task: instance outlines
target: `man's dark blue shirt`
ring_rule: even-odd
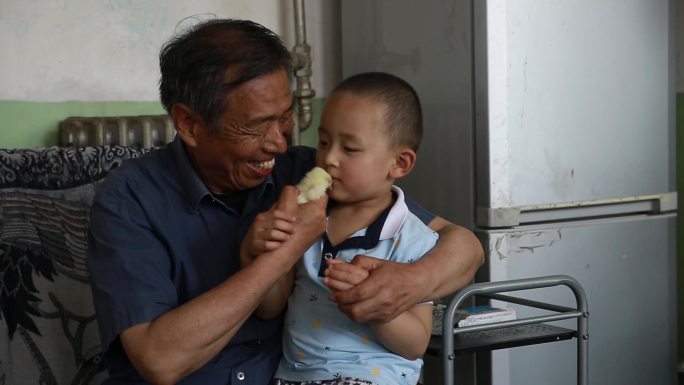
[[[130,160],[111,172],[98,190],[92,209],[89,236],[88,263],[101,340],[110,377],[104,384],[144,383],[125,354],[118,337],[121,332],[135,325],[148,322],[213,288],[240,270],[239,250],[241,242],[256,214],[270,208],[277,199],[283,186],[296,184],[315,164],[315,149],[300,146],[292,147],[284,154],[278,155],[273,173],[259,186],[245,192],[242,199],[215,196],[211,193],[190,164],[182,143],[178,137],[172,143],[141,158]],[[244,324],[221,353],[200,369],[184,379],[180,384],[268,384],[280,358],[281,316],[267,322],[252,315]],[[427,223],[435,216],[408,200],[409,208]]]

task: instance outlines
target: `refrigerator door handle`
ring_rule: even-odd
[[[535,223],[554,222],[584,218],[597,218],[620,215],[645,214],[660,214],[677,211],[677,191],[661,194],[645,195],[586,201],[567,202],[559,203],[496,208],[484,207],[476,207],[476,218],[477,226],[483,228],[503,228]]]

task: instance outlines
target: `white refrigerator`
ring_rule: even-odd
[[[591,384],[675,384],[677,380],[676,355],[676,306],[675,217],[676,213],[674,115],[674,2],[670,0],[576,0],[572,1],[506,0],[343,0],[341,6],[343,75],[348,76],[362,71],[381,70],[399,75],[414,85],[423,103],[425,132],[414,171],[400,183],[410,195],[445,218],[474,229],[486,249],[486,262],[477,275],[477,281],[495,281],[566,273],[579,281],[586,291],[589,307],[589,379]],[[460,383],[533,384],[575,384],[576,347],[573,340],[496,351],[456,370]],[[527,292],[525,297],[565,305],[575,305],[570,291],[559,288]],[[432,374],[426,372],[425,383],[439,385]],[[529,314],[528,308],[516,307],[520,314]],[[557,325],[573,327],[572,320]]]

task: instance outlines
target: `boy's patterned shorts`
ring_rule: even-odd
[[[360,379],[350,378],[352,377],[345,377],[347,378],[342,378],[330,380],[304,381],[290,381],[279,379],[274,379],[272,385],[374,385],[372,382]]]

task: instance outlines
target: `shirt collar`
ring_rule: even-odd
[[[391,207],[384,210],[368,227],[359,230],[351,236],[336,246],[331,245],[326,233],[324,236],[324,248],[329,249],[334,248],[335,250],[352,249],[356,248],[369,250],[376,247],[379,241],[394,238],[399,232],[408,214],[408,206],[405,204],[403,191],[398,186],[392,186],[392,190],[396,196],[395,202]]]
[[[379,239],[382,240],[393,238],[397,235],[408,215],[408,208],[405,202],[403,191],[397,186],[392,186],[392,190],[396,195],[396,199],[384,223]]]
[[[212,195],[208,188],[192,165],[188,156],[183,142],[177,134],[171,144],[178,169],[178,173],[180,176],[180,183],[190,208],[193,212],[197,212],[200,202],[208,195]],[[259,188],[254,189],[257,193],[257,200],[261,197],[267,186],[274,184],[273,177],[270,173],[263,184]]]
[[[378,244],[380,240],[385,240],[393,238],[398,235],[399,231],[407,216],[408,212],[408,208],[404,200],[404,195],[402,191],[399,187],[393,186],[392,191],[397,195],[394,204],[379,215],[377,219],[366,228],[358,231],[354,234],[337,245],[333,246],[326,233],[323,234],[322,241],[321,262],[318,274],[319,277],[323,277],[327,266],[326,259],[335,258],[340,250],[358,249],[369,250],[375,248]]]

